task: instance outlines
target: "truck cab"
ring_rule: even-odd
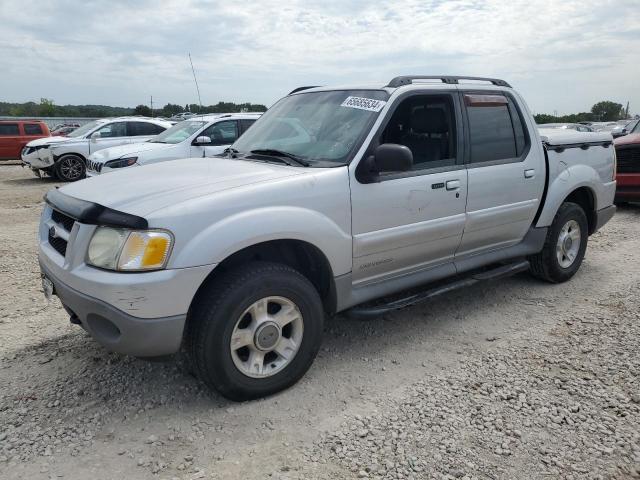
[[[368,317],[415,304],[454,289],[525,270],[553,284],[571,279],[581,266],[590,236],[614,215],[615,171],[611,134],[558,131],[539,132],[523,98],[501,79],[440,76],[401,76],[384,85],[299,88],[276,103],[237,141],[216,158],[182,159],[92,178],[48,192],[40,229],[40,260],[45,291],[57,294],[73,319],[109,350],[149,357],[186,351],[201,379],[231,400],[259,398],[291,386],[308,370],[320,346],[325,316],[343,312]]]

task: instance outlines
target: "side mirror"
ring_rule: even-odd
[[[407,146],[398,144],[388,143],[377,146],[374,152],[374,163],[376,168],[379,173],[386,172],[402,172],[410,170],[413,164],[413,156],[411,151]]]
[[[206,136],[200,136],[196,138],[194,142],[194,145],[207,145],[212,143],[210,137]]]
[[[95,131],[97,132],[92,133],[90,137],[91,141],[94,142],[98,139],[102,137],[101,136],[100,132],[99,132]]]

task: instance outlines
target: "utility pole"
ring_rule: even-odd
[[[150,99],[151,116],[153,119],[153,97],[151,94]]]

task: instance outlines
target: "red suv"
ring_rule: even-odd
[[[614,142],[616,150],[617,162],[617,186],[615,198],[617,202],[631,201],[636,202],[640,202],[640,121],[629,134],[616,138]]]
[[[0,120],[0,160],[5,160],[20,159],[20,155],[22,150],[28,142],[39,138],[51,136],[48,126],[44,122],[36,120]]]

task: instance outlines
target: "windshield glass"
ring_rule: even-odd
[[[627,132],[632,133],[640,133],[640,120],[635,120],[630,123],[626,128]]]
[[[105,122],[93,121],[92,121],[76,129],[70,133],[69,132],[68,137],[80,137],[86,134],[95,128],[99,125],[103,124]]]
[[[194,121],[186,120],[175,125],[166,130],[152,139],[151,142],[156,143],[160,143],[177,144],[187,139],[202,127],[208,123],[204,121]]]
[[[273,106],[241,137],[231,146],[241,155],[249,153],[254,150],[274,150],[294,155],[310,163],[329,162],[329,166],[348,163],[351,152],[360,145],[373,122],[388,99],[388,92],[379,90],[343,90],[334,91],[305,93],[287,96]]]

